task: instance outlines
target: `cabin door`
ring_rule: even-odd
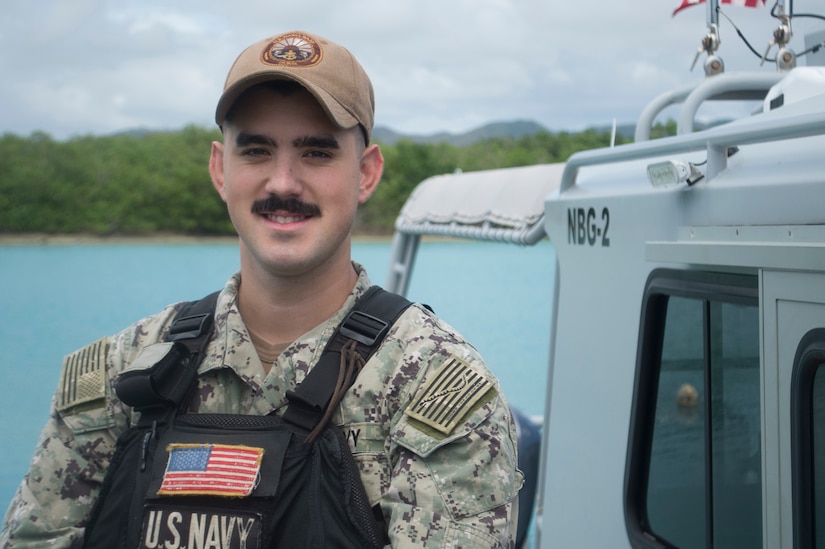
[[[763,514],[765,547],[802,547],[825,546],[825,536],[817,542],[811,538],[815,531],[825,531],[825,274],[808,272],[764,271],[761,278],[761,301],[763,306],[762,329],[764,365],[762,384],[764,409],[763,472]]]

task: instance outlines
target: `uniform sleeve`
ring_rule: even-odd
[[[83,537],[84,527],[99,492],[104,475],[114,451],[116,442],[116,424],[113,405],[110,398],[111,390],[106,373],[106,355],[112,341],[103,339],[65,358],[59,386],[52,403],[49,418],[40,435],[30,467],[12,500],[5,516],[0,534],[0,547],[28,548],[41,547],[60,548],[79,547]]]
[[[131,423],[131,414],[116,397],[113,385],[118,376],[145,346],[160,340],[178,306],[170,306],[158,314],[141,320],[114,336],[103,338],[65,357],[57,390],[52,401],[49,418],[40,435],[29,469],[12,500],[5,516],[0,533],[0,548],[55,548],[80,547],[88,520],[99,495],[102,483],[116,448],[117,438]]]
[[[391,438],[396,453],[391,459],[390,487],[381,498],[392,548],[513,548],[517,529],[517,494],[522,482],[522,475],[517,466],[515,427],[505,399],[499,393],[496,381],[460,360],[447,361],[417,394],[396,425]]]

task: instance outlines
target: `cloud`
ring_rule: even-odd
[[[693,7],[671,18],[677,0],[547,2],[539,0],[356,0],[334,3],[312,0],[285,6],[266,0],[249,0],[240,5],[208,0],[182,0],[172,3],[155,0],[38,0],[10,3],[0,16],[0,47],[9,54],[0,57],[0,100],[3,106],[0,131],[23,134],[41,129],[59,138],[88,133],[107,133],[135,128],[178,128],[188,124],[210,125],[226,72],[238,53],[249,44],[277,32],[300,29],[313,31],[349,47],[372,76],[377,96],[376,123],[403,132],[465,131],[487,122],[514,119],[534,120],[553,130],[574,130],[612,122],[633,122],[646,103],[664,90],[702,80],[701,61],[692,73],[689,69],[706,29],[704,6]],[[727,7],[726,11],[760,51],[765,49],[777,24],[767,8],[755,9]],[[721,54],[729,70],[774,70],[771,66],[759,67],[759,60],[741,43],[734,30],[723,18]],[[804,32],[824,26],[813,20],[794,20],[795,49],[804,49]],[[816,0],[796,0],[796,13],[823,11]]]

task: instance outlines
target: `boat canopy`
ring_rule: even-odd
[[[544,204],[547,197],[558,190],[565,167],[565,163],[556,163],[433,176],[421,182],[410,195],[397,217],[387,289],[402,294],[406,291],[420,236],[429,235],[503,242],[525,245],[535,244],[546,236],[544,225]]]
[[[522,244],[533,244],[545,236],[542,222],[544,211],[544,201],[547,196],[558,189],[564,168],[564,163],[555,163],[521,167],[439,175],[426,179],[417,186],[405,203],[396,221],[396,231],[408,234],[449,236],[485,240],[499,240]]]

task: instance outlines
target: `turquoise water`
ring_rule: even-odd
[[[98,244],[92,245],[0,246],[0,348],[4,353],[4,363],[0,370],[0,439],[4,444],[0,480],[0,514],[5,508],[27,468],[39,431],[47,417],[50,399],[57,385],[63,355],[105,335],[115,333],[141,317],[156,312],[169,303],[198,298],[222,286],[229,275],[238,268],[238,246],[229,244]],[[408,297],[428,304],[478,348],[500,380],[508,400],[529,416],[543,415],[555,254],[547,241],[530,248],[494,243],[430,241],[421,244]],[[374,283],[385,284],[390,254],[390,242],[355,243],[352,257],[366,266]]]

